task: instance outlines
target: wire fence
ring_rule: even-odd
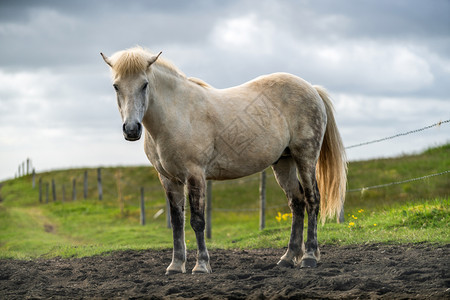
[[[363,192],[367,190],[382,188],[383,188],[395,185],[407,183],[415,181],[423,180],[429,178],[437,176],[444,175],[448,173],[450,173],[450,169],[445,171],[433,174],[431,174],[415,178],[413,178],[401,181],[391,182],[390,183],[377,185],[347,190],[347,193],[354,192]]]
[[[360,143],[352,145],[345,147],[345,149],[349,149],[367,145],[384,141],[393,139],[398,137],[405,136],[411,134],[420,132],[434,127],[438,127],[446,123],[450,123],[450,119],[444,121],[440,121],[434,124],[417,129],[410,131],[402,133],[400,133],[390,136],[383,138],[365,142]]]

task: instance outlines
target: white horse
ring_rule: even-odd
[[[271,165],[277,181],[287,196],[293,215],[291,233],[288,249],[277,264],[290,267],[301,263],[301,267],[316,267],[320,255],[317,239],[317,220],[320,206],[322,221],[340,211],[343,204],[346,187],[346,161],[344,148],[334,119],[332,105],[326,92],[322,87],[313,86],[301,78],[285,73],[277,73],[259,77],[241,85],[226,89],[215,89],[201,80],[187,77],[172,64],[140,47],[116,52],[111,58],[101,54],[105,62],[111,67],[113,83],[123,123],[123,133],[126,140],[137,141],[145,127],[145,153],[159,174],[159,178],[169,200],[174,244],[172,261],[165,274],[186,272],[186,249],[184,233],[185,219],[185,198],[184,189],[186,185],[191,209],[191,226],[195,232],[198,250],[197,261],[191,273],[211,273],[210,260],[204,239],[205,180],[224,180],[238,178],[262,171]],[[308,214],[308,226],[306,248],[303,241],[303,231],[305,207]]]

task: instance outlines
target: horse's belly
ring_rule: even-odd
[[[216,147],[211,160],[206,169],[206,178],[216,180],[223,180],[240,178],[246,176],[262,171],[277,161],[287,146],[288,144],[279,140],[261,139],[261,138],[252,140],[252,138],[247,137],[242,140],[233,144],[222,139],[216,142]]]

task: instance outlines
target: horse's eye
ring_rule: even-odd
[[[113,86],[116,92],[120,91],[119,90],[119,88],[117,84],[113,84]]]
[[[142,88],[143,92],[144,91],[146,90],[148,86],[148,82],[144,83],[144,84]]]

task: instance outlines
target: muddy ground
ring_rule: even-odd
[[[117,299],[142,298],[149,299],[184,298],[207,299],[326,299],[358,298],[407,299],[413,298],[426,299],[450,299],[450,245],[440,246],[426,244],[412,245],[382,245],[377,244],[357,246],[322,246],[322,259],[317,269],[281,268],[275,265],[285,249],[237,250],[210,250],[213,274],[205,275],[179,274],[170,276],[164,276],[165,269],[171,260],[171,250],[155,251],[132,251],[116,252],[106,256],[99,256],[76,259],[39,259],[31,261],[0,260],[0,299],[47,298],[76,298]],[[195,262],[195,253],[189,251],[187,269],[191,270]]]

